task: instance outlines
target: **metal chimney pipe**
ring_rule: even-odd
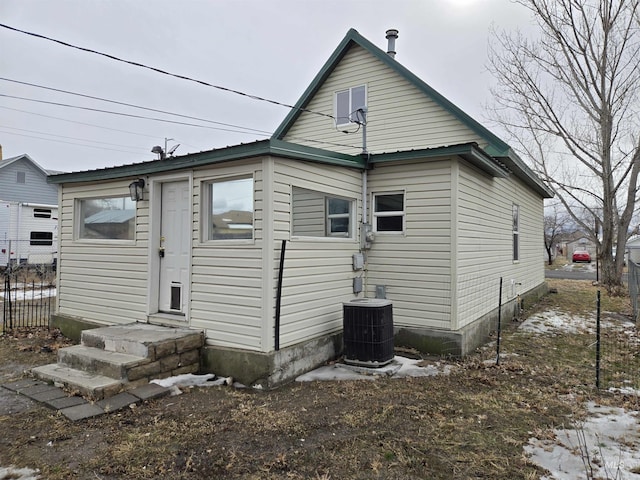
[[[395,46],[395,42],[398,37],[398,30],[396,29],[388,29],[386,32],[386,39],[388,40],[388,44],[387,53],[390,57],[395,58],[396,53]]]

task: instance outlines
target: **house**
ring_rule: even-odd
[[[48,172],[26,154],[2,160],[2,151],[0,147],[0,267],[22,263],[52,264],[57,250],[58,187],[47,182]]]
[[[517,295],[541,295],[545,290],[544,269],[539,253],[543,247],[543,200],[552,194],[506,144],[357,32],[350,30],[270,140],[136,164],[53,176],[48,181],[61,187],[60,256],[56,325],[70,328],[138,322],[201,329],[207,338],[202,358],[203,370],[236,377],[244,383],[274,386],[341,354],[344,303],[357,298],[385,298],[392,302],[396,344],[414,347],[432,353],[464,355],[483,342],[496,325],[502,279],[504,305],[512,309]],[[101,226],[103,234],[96,237],[92,219],[106,211],[114,230]],[[116,220],[130,210],[135,214],[134,229],[122,230]]]
[[[566,250],[567,258],[571,259],[574,252],[587,250],[593,260],[597,257],[597,250],[596,245],[590,238],[586,237],[580,232],[575,232],[572,240],[566,243]]]

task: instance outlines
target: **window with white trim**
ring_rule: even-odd
[[[513,261],[519,261],[519,206],[516,204],[512,204],[512,224],[513,246]]]
[[[335,93],[336,117],[336,126],[346,125],[360,122],[365,119],[358,115],[358,110],[367,106],[366,97],[366,85],[360,85],[362,86],[352,87],[346,90],[340,91]]]
[[[340,197],[316,191],[294,186],[292,190],[292,235],[297,236],[326,237],[339,237],[352,238],[353,215],[355,199]]]
[[[136,204],[128,197],[121,197],[82,199],[77,200],[77,234],[79,239],[112,240],[135,240]]]
[[[373,227],[376,232],[404,232],[405,211],[404,192],[391,192],[393,193],[374,194],[373,199]]]
[[[253,239],[254,225],[254,178],[250,177],[219,180],[204,183],[204,189],[209,200],[206,202],[204,223],[206,230],[203,236],[205,240],[248,240]]]

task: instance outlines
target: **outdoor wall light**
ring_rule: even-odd
[[[145,180],[141,178],[133,182],[129,185],[130,197],[132,201],[138,201],[143,200],[143,191],[145,184]]]

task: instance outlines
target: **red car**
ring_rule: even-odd
[[[591,258],[589,252],[585,250],[578,250],[573,252],[572,258],[572,262],[576,263],[577,262],[582,262],[591,263]]]

